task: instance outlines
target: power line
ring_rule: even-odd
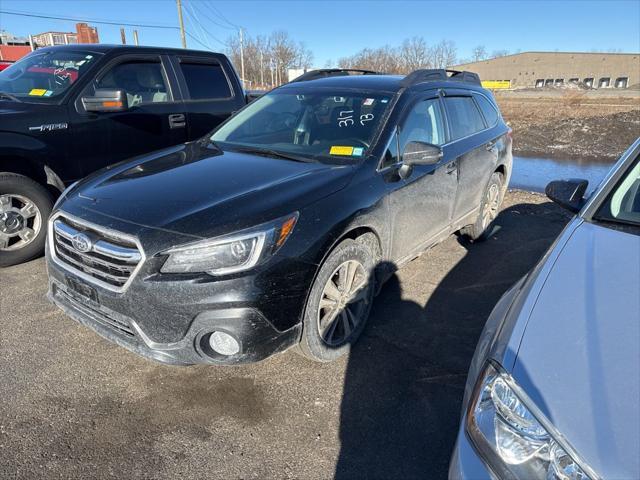
[[[206,37],[198,19],[190,4],[185,3],[187,9],[185,10],[191,22],[195,27],[197,35],[201,38],[203,42],[207,44],[209,50],[213,50]],[[191,8],[191,13],[190,11]]]
[[[204,3],[209,6],[216,12],[218,17],[228,24],[236,28],[236,29],[240,29],[241,27],[240,26],[229,21],[222,13],[214,4],[210,4],[207,2],[208,3]]]
[[[39,18],[70,21],[82,21],[97,24],[101,24],[121,26],[141,27],[148,28],[169,29],[176,30],[180,28],[176,26],[160,25],[144,24],[123,22],[105,21],[86,18],[56,16],[35,14],[24,12],[0,10],[0,14]]]
[[[207,8],[211,8],[208,4],[204,3],[195,3],[191,2],[196,10],[198,10],[202,16],[212,23],[219,27],[224,28],[230,30],[235,30],[235,27],[234,27],[220,23],[209,16],[199,9],[200,6],[203,5],[207,7]]]
[[[191,21],[191,23],[195,24],[197,30],[201,30],[203,33],[203,37],[209,37],[223,46],[228,47],[228,43],[222,41],[208,32],[206,28],[203,28],[201,23],[192,8],[191,1],[188,5],[185,1],[185,4],[188,8],[185,10]],[[191,11],[188,9],[191,8]],[[203,39],[206,41],[206,38]],[[208,48],[212,49],[211,47]]]

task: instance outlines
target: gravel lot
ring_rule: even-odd
[[[43,259],[0,271],[0,478],[335,478],[444,478],[456,433],[466,371],[484,321],[501,294],[539,259],[569,218],[543,197],[523,192],[509,192],[493,238],[483,244],[469,245],[454,236],[399,271],[377,296],[368,328],[348,357],[328,365],[313,364],[289,351],[255,365],[236,367],[169,367],[152,363],[111,344],[66,317],[46,301],[46,277]]]

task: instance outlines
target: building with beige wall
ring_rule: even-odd
[[[453,66],[457,70],[468,70],[478,73],[482,81],[509,81],[501,84],[513,88],[523,88],[560,86],[572,83],[579,83],[592,88],[624,88],[640,86],[640,54],[614,53],[541,52],[524,52],[516,54]]]

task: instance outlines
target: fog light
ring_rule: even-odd
[[[240,350],[240,346],[237,340],[231,335],[224,332],[219,331],[215,331],[210,335],[209,340],[210,347],[216,352],[223,355],[229,356],[237,354]]]

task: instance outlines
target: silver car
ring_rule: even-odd
[[[627,151],[593,194],[585,200],[586,182],[577,180],[552,182],[547,188],[547,196],[577,214],[535,268],[504,295],[488,319],[472,361],[465,390],[462,419],[449,471],[450,479],[510,478],[523,479],[640,479],[640,137]]]

